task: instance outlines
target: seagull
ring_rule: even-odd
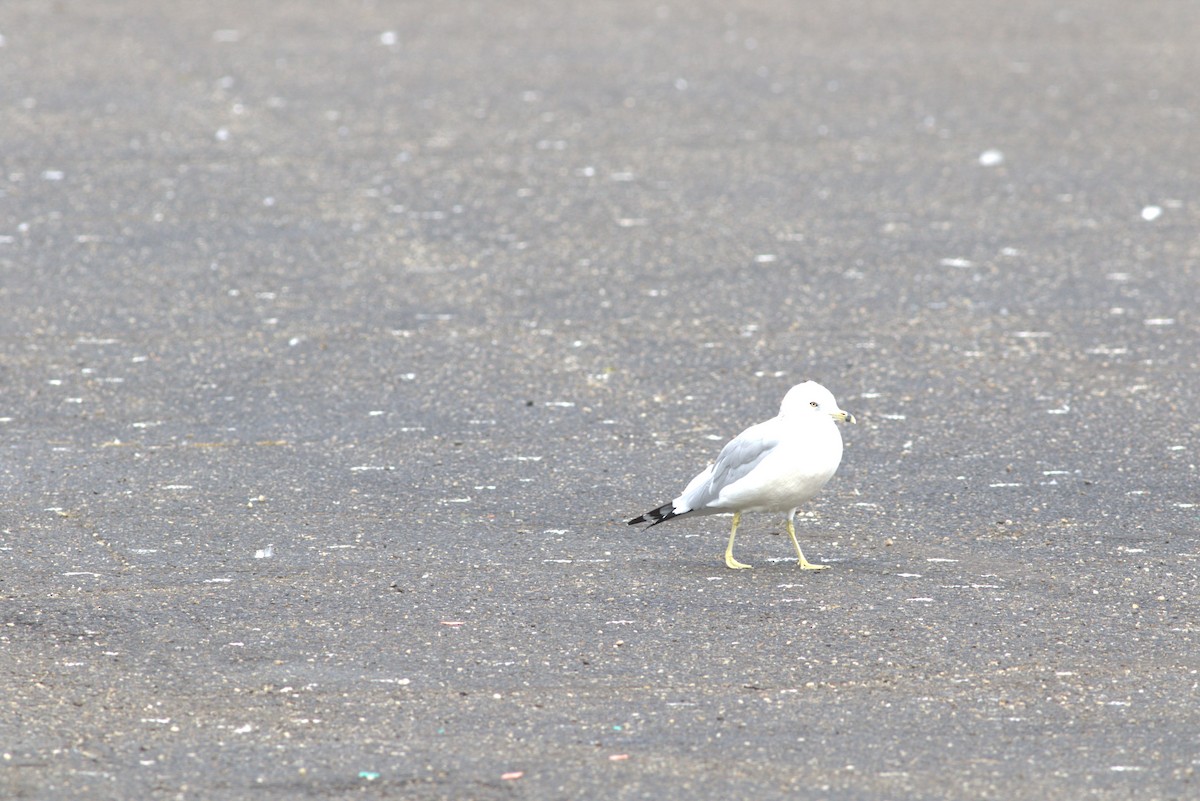
[[[854,415],[840,409],[833,394],[821,384],[808,380],[787,391],[776,417],[748,428],[724,446],[716,460],[695,476],[677,498],[626,522],[630,525],[649,523],[651,527],[668,520],[691,515],[706,515],[733,512],[732,526],[725,554],[725,565],[732,570],[752,567],[733,558],[734,541],[743,512],[773,512],[786,514],[786,527],[799,559],[799,568],[807,570],[827,569],[827,565],[812,564],[805,557],[795,535],[793,520],[797,508],[815,496],[837,471],[843,451],[842,439],[835,421],[855,423]]]

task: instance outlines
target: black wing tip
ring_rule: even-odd
[[[649,511],[637,517],[627,521],[627,525],[635,525],[643,523],[649,523],[649,528],[653,526],[677,516],[672,503],[668,503]]]

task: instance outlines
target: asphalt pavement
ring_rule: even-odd
[[[11,2],[0,17],[0,798],[115,799],[1183,799],[1200,797],[1200,195],[1200,4],[1176,2],[619,2]],[[640,531],[623,522],[669,499],[741,428],[771,416],[790,385],[818,379],[854,416],[840,473],[797,518],[806,556],[833,569],[798,571],[778,518],[748,514],[737,539],[744,572],[722,565],[728,517],[691,518]]]

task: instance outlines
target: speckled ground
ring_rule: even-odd
[[[1186,799],[1200,795],[1200,477],[1196,471],[1200,413],[1200,123],[1195,102],[1200,6],[1183,3],[702,2],[682,4],[259,2],[77,4],[12,0],[0,15],[0,790],[4,798],[826,799]],[[638,532],[622,521],[670,498],[732,433],[773,413],[787,386],[816,378],[854,415],[841,471],[798,521],[807,556],[834,568],[819,574],[797,571],[777,520],[748,515],[737,545],[751,572],[721,566],[727,519],[688,520]]]

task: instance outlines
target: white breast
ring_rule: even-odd
[[[822,414],[805,414],[789,420],[777,447],[752,471],[736,482],[722,489],[714,507],[740,511],[787,512],[803,504],[816,495],[835,473],[842,455],[843,447],[840,433],[832,418]]]

